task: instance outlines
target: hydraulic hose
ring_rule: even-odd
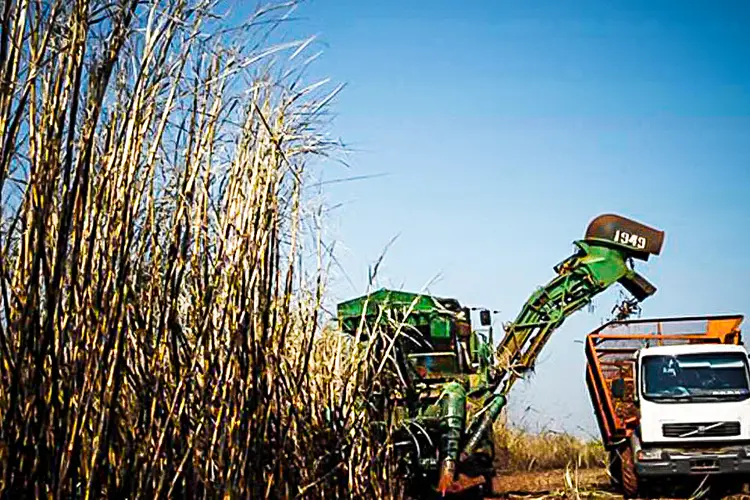
[[[467,456],[471,455],[477,447],[485,434],[494,423],[500,413],[507,403],[506,397],[501,394],[494,394],[485,413],[476,429],[472,433],[464,447],[463,454]]]

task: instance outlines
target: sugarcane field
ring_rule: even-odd
[[[750,4],[744,2],[396,1],[290,0],[3,0],[0,11],[0,498],[373,499],[750,499],[750,360],[743,331],[750,301],[750,63]]]

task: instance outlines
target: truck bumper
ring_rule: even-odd
[[[638,475],[644,477],[687,475],[704,475],[708,474],[725,475],[750,475],[750,458],[742,448],[728,448],[715,452],[693,453],[686,453],[676,450],[664,450],[661,459],[636,461],[636,470]]]

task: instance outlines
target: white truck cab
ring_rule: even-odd
[[[656,476],[690,475],[707,473],[718,474],[750,475],[750,370],[747,351],[742,345],[724,344],[683,344],[670,346],[645,347],[635,352],[634,389],[635,402],[639,413],[639,426],[631,437],[637,475],[645,479]]]

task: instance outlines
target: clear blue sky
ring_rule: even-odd
[[[429,291],[502,310],[499,321],[511,320],[533,289],[552,278],[552,266],[567,256],[592,217],[604,212],[620,213],[667,231],[663,254],[639,268],[660,290],[644,304],[644,316],[750,312],[750,3],[744,0],[715,2],[599,1],[379,1],[308,1],[295,15],[304,17],[289,29],[290,34],[319,34],[324,54],[314,71],[349,85],[333,105],[337,116],[332,132],[357,151],[350,156],[351,170],[331,164],[324,178],[386,174],[370,180],[331,185],[326,192],[330,203],[344,204],[330,215],[331,234],[340,242],[338,257],[347,277],[338,271],[332,289],[336,298],[348,298],[365,290],[368,268],[392,237],[399,235],[380,270],[381,285],[417,290],[438,275]],[[607,316],[617,297],[617,291],[598,297],[595,312],[581,311],[558,331],[542,354],[533,380],[518,384],[512,395],[512,414],[516,421],[560,430],[597,432],[583,379],[584,356],[579,340]]]

